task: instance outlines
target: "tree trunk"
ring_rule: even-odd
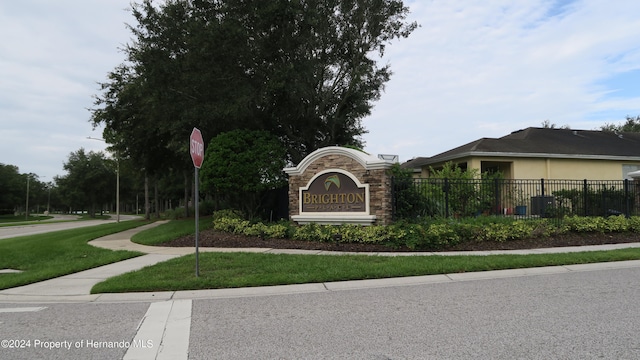
[[[194,213],[195,211],[195,197],[199,194],[196,194],[195,187],[195,178],[194,176],[191,182],[190,181],[191,189],[191,202],[194,207]]]
[[[184,177],[184,198],[185,218],[189,218],[189,178],[188,171],[185,170],[183,173]]]
[[[144,190],[145,194],[145,218],[146,220],[150,220],[150,210],[149,189],[149,181],[148,176],[145,172]]]
[[[160,217],[159,199],[158,182],[157,178],[154,178],[154,197],[155,211],[156,219],[159,219]]]

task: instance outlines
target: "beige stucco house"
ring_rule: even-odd
[[[501,171],[507,179],[621,180],[629,177],[628,173],[640,170],[640,133],[619,133],[590,130],[579,130],[529,127],[499,138],[483,138],[427,158],[415,158],[403,164],[404,168],[412,169],[421,177],[428,177],[430,168],[438,169],[448,162],[453,162],[463,168],[477,169],[481,172],[492,171]]]

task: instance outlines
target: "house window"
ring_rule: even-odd
[[[481,161],[481,173],[497,174],[498,173],[502,174],[506,178],[511,178],[511,170],[512,162],[487,161]]]
[[[640,165],[622,165],[622,175],[623,179],[627,179],[631,180],[634,179],[627,175],[632,172],[640,170]]]

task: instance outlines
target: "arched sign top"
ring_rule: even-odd
[[[300,175],[306,171],[307,167],[317,160],[328,155],[342,155],[354,159],[367,170],[386,169],[391,167],[394,163],[393,161],[383,160],[361,151],[349,148],[337,146],[331,146],[316,150],[303,159],[297,166],[283,169],[289,175]]]
[[[309,181],[309,183],[311,183],[315,182],[318,178],[322,177],[326,177],[327,174],[331,175],[333,173],[339,173],[347,177],[358,187],[362,187],[366,185],[367,184],[362,184],[353,174],[348,171],[342,169],[334,168],[329,168],[331,169],[326,169],[319,172],[314,175]],[[339,187],[341,186],[336,186]]]

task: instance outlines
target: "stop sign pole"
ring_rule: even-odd
[[[195,249],[196,265],[195,274],[197,278],[199,275],[199,170],[203,162],[204,156],[204,142],[200,130],[194,127],[190,136],[190,152],[195,171],[195,204]]]

